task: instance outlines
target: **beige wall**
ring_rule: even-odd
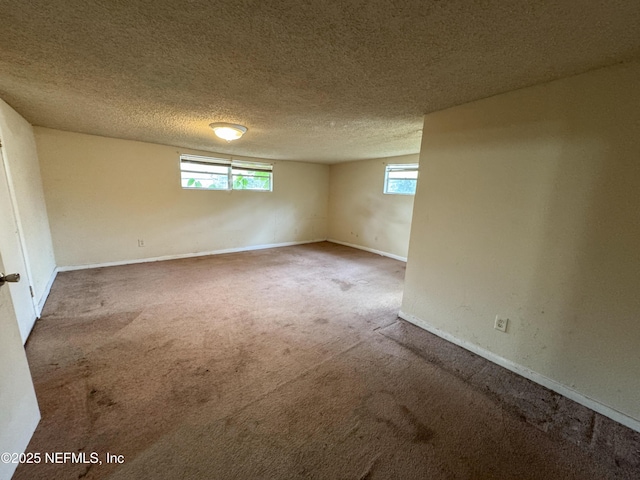
[[[418,163],[419,154],[389,158],[359,161],[331,165],[329,203],[329,239],[404,258],[407,257],[414,197],[405,195],[384,195],[383,188],[386,165],[394,163]]]
[[[640,63],[629,63],[494,97],[425,116],[421,157],[421,178],[417,192],[402,311],[404,315],[467,344],[478,347],[550,379],[567,388],[623,414],[638,428],[640,417],[640,169]],[[510,318],[507,334],[492,329],[496,313]]]
[[[3,152],[10,171],[8,172],[13,191],[15,195],[16,207],[25,244],[27,260],[36,299],[39,303],[48,292],[49,283],[56,266],[42,184],[41,175],[33,129],[31,125],[6,103],[0,100],[0,132],[3,143]]]
[[[0,287],[0,453],[19,453],[24,452],[40,418],[40,414],[31,377],[7,285]],[[9,479],[17,467],[17,463],[0,461],[0,479]],[[0,271],[4,271],[2,259],[0,255]]]
[[[127,261],[274,244],[326,239],[329,167],[325,165],[280,161],[274,162],[274,192],[183,190],[180,185],[179,153],[212,154],[159,145],[66,132],[43,128],[35,128],[56,258],[60,267]],[[138,248],[137,239],[144,239],[146,247]]]

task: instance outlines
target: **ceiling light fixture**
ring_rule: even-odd
[[[236,140],[242,137],[245,132],[246,134],[247,128],[241,125],[221,122],[211,123],[210,126],[213,130],[216,136],[229,142]]]

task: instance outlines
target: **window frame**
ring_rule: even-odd
[[[259,162],[251,160],[242,160],[230,158],[211,157],[188,154],[180,154],[179,158],[180,178],[180,184],[182,189],[187,190],[228,191],[273,192],[273,163]],[[219,175],[226,177],[226,188],[217,188],[198,186],[190,186],[184,184],[185,179],[184,172],[197,174],[201,173],[214,175],[214,172],[210,172],[194,170],[189,170],[184,166],[189,163],[193,165],[207,165],[226,169],[226,172],[220,172]],[[234,187],[235,181],[239,171],[246,172],[264,172],[268,173],[269,183],[269,189],[255,188],[242,188]],[[253,175],[248,175],[248,177],[253,177]]]
[[[396,195],[415,196],[417,188],[417,184],[419,173],[419,163],[411,163],[409,164],[385,164],[385,172],[383,188],[383,193],[386,195]],[[403,192],[395,192],[389,191],[389,173],[393,171],[401,171],[412,172],[415,170],[416,174],[414,191],[409,193]],[[415,179],[405,179],[408,180],[413,180]]]

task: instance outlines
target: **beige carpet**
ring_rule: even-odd
[[[103,464],[47,463],[20,466],[14,478],[21,479],[328,479],[620,479],[622,474],[570,442],[548,434],[525,421],[498,399],[382,333],[405,323],[397,319],[402,294],[404,263],[327,242],[307,245],[216,256],[61,273],[57,277],[44,312],[26,347],[43,418],[29,447],[29,452],[77,452],[96,453]],[[124,464],[105,464],[106,452],[124,456]]]

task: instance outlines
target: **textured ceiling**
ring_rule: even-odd
[[[375,0],[316,1],[296,0],[146,0],[66,0],[62,3],[40,0],[0,0],[0,96],[34,125],[238,155],[334,163],[339,161],[416,153],[419,149],[423,114],[503,92],[638,57],[640,53],[640,0],[479,1]],[[243,124],[250,129],[240,141],[229,144],[216,138],[207,125],[217,120]]]

